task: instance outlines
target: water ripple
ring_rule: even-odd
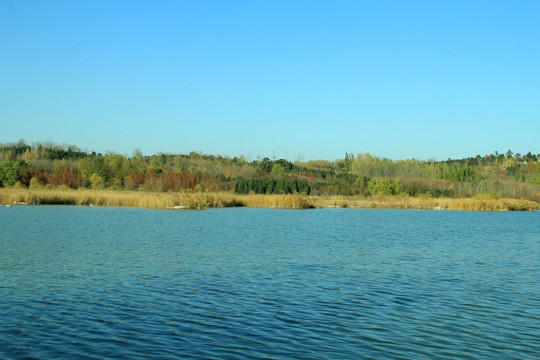
[[[1,214],[3,232],[0,244],[0,356],[7,359],[87,358],[91,359],[116,358],[323,359],[393,358],[459,359],[486,358],[540,359],[540,296],[538,290],[540,272],[537,255],[540,249],[539,214],[362,210],[332,210],[294,211],[243,209],[197,212],[176,212],[129,209],[64,207],[18,207]]]

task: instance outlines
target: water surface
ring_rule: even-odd
[[[540,213],[524,213],[394,210],[327,209],[321,210],[227,209],[200,211],[169,211],[117,208],[56,206],[24,206],[0,209],[0,358],[127,358],[214,358],[229,359],[258,358],[353,359],[364,358],[427,359],[471,358],[540,359]]]

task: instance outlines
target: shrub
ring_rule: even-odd
[[[38,178],[34,176],[30,179],[29,186],[30,189],[38,189],[42,187],[42,185]]]
[[[380,177],[378,178],[373,178],[368,181],[368,188],[371,195],[375,196],[379,196],[396,195],[402,193],[402,184],[398,179],[394,179],[386,177]]]

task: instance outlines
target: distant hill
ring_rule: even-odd
[[[241,156],[233,158],[192,152],[188,154],[159,154],[148,156],[137,153],[130,157],[112,152],[104,154],[82,151],[76,146],[51,143],[37,143],[30,145],[22,141],[0,145],[0,187],[56,187],[151,191],[163,192],[172,191],[206,191],[265,194],[287,194],[364,196],[385,195],[403,195],[427,197],[471,197],[478,196],[520,198],[540,201],[540,155],[529,153],[522,155],[510,151],[460,159],[449,159],[445,161],[393,160],[364,153],[355,154],[346,153],[343,159],[333,161],[313,160],[303,162],[264,158],[249,162]]]

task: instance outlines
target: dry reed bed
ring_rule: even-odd
[[[0,203],[9,204],[20,202],[28,204],[56,204],[110,206],[150,208],[170,208],[177,206],[193,209],[201,209],[211,207],[226,207],[241,206],[237,201],[233,194],[223,193],[218,194],[206,193],[174,193],[172,192],[166,193],[121,191],[103,190],[93,190],[85,189],[81,190],[65,189],[0,189]]]
[[[387,208],[392,209],[434,209],[457,210],[492,211],[535,211],[539,209],[539,204],[533,201],[522,199],[497,199],[453,198],[432,198],[410,197],[401,197],[397,196],[391,197],[353,198],[342,197],[334,196],[336,197],[316,198],[316,203],[317,207],[337,207],[378,208],[383,209]]]
[[[174,192],[161,193],[82,189],[78,190],[68,189],[25,189],[4,188],[0,190],[0,204],[11,204],[19,202],[30,204],[61,204],[133,207],[161,209],[166,208],[176,208],[199,209],[243,206],[248,207],[300,209],[319,207],[415,209],[434,209],[500,211],[537,211],[540,204],[529,200],[519,199],[476,199],[466,198],[460,199],[440,198],[388,197],[359,198],[338,196],[322,197],[295,195],[242,195],[230,193]]]

